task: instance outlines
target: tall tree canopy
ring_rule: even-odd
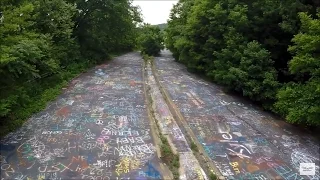
[[[165,35],[166,47],[172,51],[176,60],[186,64],[189,70],[205,74],[214,81],[232,90],[239,92],[253,100],[259,102],[266,108],[281,114],[291,122],[319,125],[320,120],[313,118],[319,116],[319,94],[313,93],[320,87],[317,78],[319,59],[319,48],[318,40],[320,34],[316,27],[319,27],[316,11],[317,1],[273,0],[264,1],[244,0],[180,0],[172,9]],[[310,92],[305,95],[301,92]]]
[[[298,80],[287,84],[277,93],[278,100],[275,105],[278,111],[285,116],[290,122],[297,123],[303,122],[309,124],[313,124],[320,125],[319,116],[320,118],[320,19],[319,21],[320,13],[318,13],[318,18],[314,19],[306,13],[302,12],[299,15],[302,24],[300,32],[292,38],[293,45],[288,49],[293,55],[293,57],[289,63],[289,71],[296,76]]]
[[[54,97],[59,91],[64,81],[69,79],[91,65],[107,59],[111,53],[115,53],[132,50],[136,45],[137,23],[141,22],[140,12],[137,7],[133,6],[131,1],[127,0],[108,1],[94,0],[87,1],[81,0],[1,0],[0,5],[0,101],[0,124],[3,133],[13,129],[34,112],[43,108],[46,102]]]

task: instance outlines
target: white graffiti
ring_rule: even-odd
[[[319,158],[314,157],[309,154],[302,149],[296,149],[292,152],[291,157],[291,161],[294,167],[298,170],[300,169],[300,164],[303,163],[314,163],[316,164],[315,172],[317,173],[313,176],[308,176],[308,178],[313,179],[318,179],[320,178],[319,165],[318,165],[315,163],[319,163]]]

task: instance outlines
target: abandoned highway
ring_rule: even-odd
[[[45,110],[34,115],[18,130],[9,134],[1,140],[1,180],[12,179],[26,180],[41,179],[91,179],[95,180],[128,179],[173,179],[172,174],[166,164],[162,162],[159,134],[165,135],[173,149],[173,153],[178,153],[180,166],[179,173],[181,179],[210,179],[208,172],[213,171],[218,177],[228,179],[256,179],[260,180],[275,179],[293,180],[298,179],[319,179],[319,145],[317,139],[311,135],[277,118],[242,99],[231,95],[225,94],[219,86],[205,81],[198,77],[188,72],[184,66],[174,61],[169,51],[161,51],[161,56],[155,57],[152,63],[144,61],[138,52],[128,53],[96,67],[72,80],[57,99],[49,104]],[[307,176],[299,173],[300,163],[316,163],[316,174]],[[194,146],[197,146],[198,152],[193,151]]]

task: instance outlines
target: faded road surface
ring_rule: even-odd
[[[319,166],[319,145],[315,139],[280,120],[276,119],[270,115],[254,108],[250,104],[228,95],[224,94],[219,87],[207,83],[185,71],[185,67],[175,62],[168,51],[163,51],[161,57],[154,58],[160,82],[169,95],[184,118],[187,124],[192,131],[195,137],[202,146],[207,154],[222,174],[230,179],[234,178],[246,180],[251,179],[263,180],[272,179],[284,179],[288,180],[303,179],[320,179]],[[299,171],[299,167],[300,163],[316,163],[316,174],[313,176],[300,176]]]
[[[54,101],[49,104],[46,109],[30,118],[19,130],[8,135],[0,141],[1,153],[0,157],[1,167],[1,180],[10,179],[24,180],[47,179],[57,180],[66,179],[91,179],[96,180],[123,179],[162,179],[168,176],[169,172],[164,170],[156,151],[160,145],[155,143],[147,108],[143,74],[142,59],[138,53],[130,53],[119,57],[112,61],[95,68],[73,80],[65,91]],[[148,71],[149,86],[156,109],[153,110],[159,114],[159,122],[170,138],[180,156],[181,173],[179,178],[190,179],[197,177],[206,177],[201,175],[200,167],[184,137],[192,137],[205,153],[205,157],[228,179],[255,179],[259,180],[276,179],[294,180],[299,179],[319,179],[319,143],[310,135],[306,134],[239,99],[223,93],[218,86],[206,82],[187,72],[184,66],[175,62],[168,51],[163,51],[161,57],[155,57],[155,64],[156,69],[154,79],[149,66]],[[303,176],[299,174],[299,163],[316,163],[316,174],[312,176]],[[167,106],[157,86],[156,79],[160,80],[162,92],[166,91],[168,102],[171,98],[175,105]],[[172,114],[178,114],[179,119],[173,119]]]
[[[53,102],[45,110],[29,119],[27,123],[16,132],[10,134],[1,141],[1,179],[33,180],[38,179],[89,179],[98,180],[121,179],[157,179],[162,178],[159,168],[159,162],[155,152],[153,140],[151,136],[150,127],[143,90],[142,67],[142,59],[138,53],[129,53],[114,60],[104,65],[99,66],[73,80],[67,90]]]

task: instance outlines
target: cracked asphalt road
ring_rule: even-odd
[[[138,53],[130,53],[116,58],[110,62],[96,67],[74,79],[66,90],[54,101],[49,104],[46,109],[30,118],[19,130],[8,135],[1,140],[1,179],[17,179],[21,180],[42,179],[91,179],[95,180],[124,179],[158,179],[162,178],[159,167],[159,160],[156,154],[153,139],[151,135],[149,122],[143,90],[142,59]]]
[[[310,135],[297,129],[291,125],[282,121],[244,101],[239,98],[225,94],[220,87],[205,81],[187,72],[184,66],[174,61],[169,51],[162,51],[161,57],[155,57],[155,63],[160,81],[181,113],[188,125],[190,127],[207,154],[220,172],[229,179],[257,179],[261,180],[268,179],[284,179],[288,180],[301,179],[320,179],[319,164],[319,141]],[[299,174],[299,169],[300,163],[315,163],[316,169],[315,175],[304,176]]]
[[[3,138],[0,143],[1,180],[10,179],[28,180],[35,179],[91,179],[95,180],[124,179],[164,179],[151,131],[143,89],[142,58],[138,53],[128,53],[102,65],[98,66],[74,79],[66,90],[54,101],[48,104],[47,108],[31,117],[21,128]],[[161,57],[156,57],[155,61],[161,83],[173,100],[184,118],[208,156],[222,174],[230,179],[284,179],[288,180],[297,179],[319,179],[319,146],[317,139],[270,115],[256,108],[239,98],[224,94],[220,87],[206,82],[187,72],[184,66],[175,62],[168,51],[163,51]],[[316,174],[312,176],[303,176],[299,174],[299,163],[316,163]]]

